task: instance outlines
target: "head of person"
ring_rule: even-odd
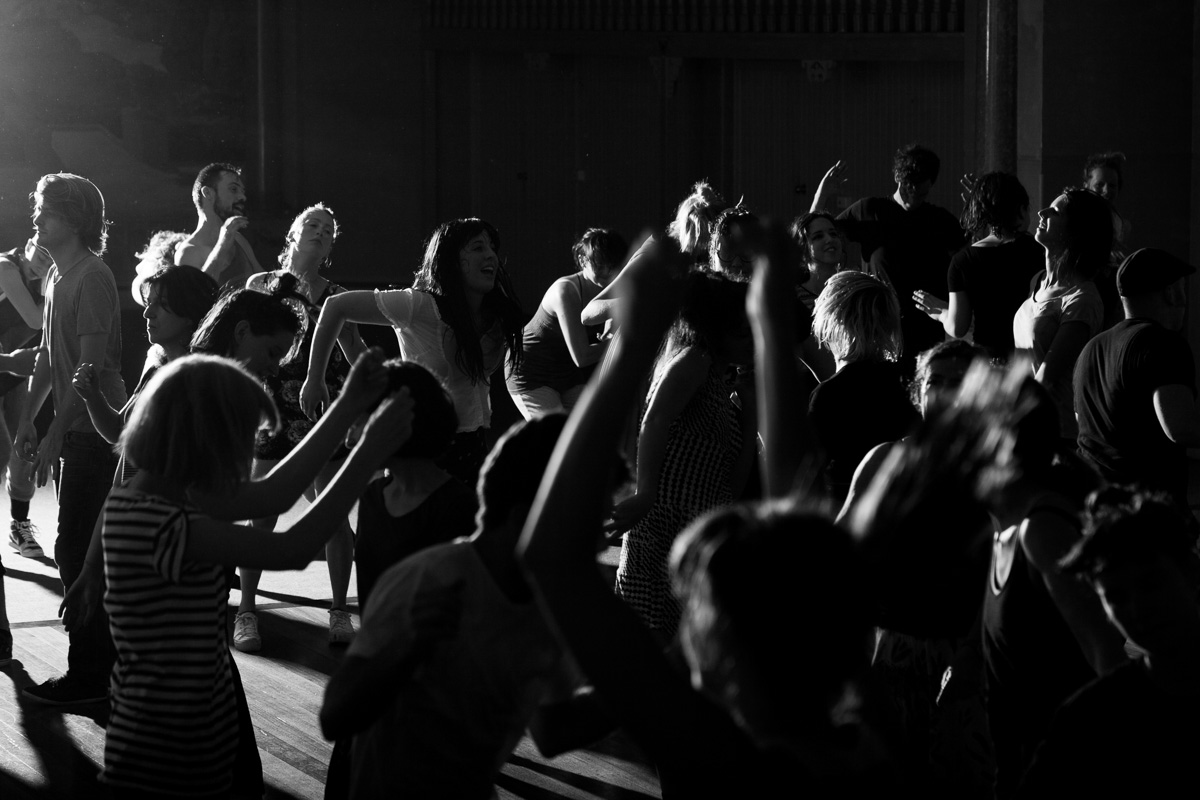
[[[217,355],[237,360],[252,373],[264,377],[277,374],[280,364],[288,362],[296,356],[302,345],[308,321],[303,299],[295,293],[296,281],[289,273],[271,278],[268,293],[244,288],[225,292],[201,321],[191,341],[190,352]]]
[[[710,246],[710,238],[713,225],[719,214],[727,208],[727,204],[722,196],[704,179],[694,184],[691,192],[677,207],[675,215],[667,230],[668,235],[677,241],[682,252],[694,254],[700,262],[702,256],[706,256]]]
[[[807,280],[813,273],[822,270],[840,271],[844,257],[844,239],[833,215],[825,211],[806,212],[791,224],[790,234],[800,248],[802,261],[806,274],[799,276],[800,283]]]
[[[884,282],[858,270],[848,270],[832,275],[815,302],[813,332],[817,342],[832,353],[837,362],[850,363],[863,360],[894,361],[900,357],[902,350],[899,304],[894,291]]]
[[[37,232],[33,240],[35,245],[51,252],[70,243],[74,238],[97,257],[104,254],[106,247],[109,223],[105,218],[105,202],[100,190],[88,179],[69,173],[54,173],[41,177],[29,199],[33,205],[33,222]]]
[[[161,476],[177,486],[206,493],[229,491],[250,478],[256,432],[265,424],[273,427],[278,424],[277,408],[259,380],[242,365],[230,359],[208,355],[191,355],[176,359],[156,372],[139,396],[117,444],[128,461],[140,469]]]
[[[1200,606],[1196,605],[1200,585],[1200,564],[1195,547],[1195,538],[1181,510],[1165,495],[1127,486],[1111,486],[1088,497],[1083,536],[1059,565],[1063,572],[1085,578],[1096,591],[1109,619],[1127,639],[1150,654],[1152,666],[1156,657],[1200,646]]]
[[[200,323],[207,315],[217,300],[220,288],[210,276],[193,267],[172,265],[158,271],[143,282],[140,289],[148,340],[152,344],[166,347],[177,345],[186,349]]]
[[[755,213],[740,203],[721,212],[713,223],[709,244],[709,259],[708,270],[715,274],[738,282],[749,282],[753,272],[753,259],[761,248],[764,235],[764,226]]]
[[[245,215],[246,193],[240,168],[228,163],[211,163],[203,168],[197,175],[192,188],[192,199],[198,212],[212,211],[221,222],[233,216]]]
[[[514,549],[567,418],[566,414],[552,413],[517,422],[502,434],[484,461],[477,483],[478,502],[477,527],[480,531],[501,532],[511,537]]]
[[[602,287],[606,287],[618,273],[624,264],[629,250],[628,242],[615,230],[599,228],[591,228],[582,235],[572,247],[572,254],[576,265],[587,280]]]
[[[933,151],[919,144],[909,144],[897,150],[893,160],[893,177],[896,184],[898,194],[906,208],[915,208],[924,203],[940,171],[940,159]]]
[[[715,360],[736,365],[747,365],[753,362],[754,352],[753,338],[745,308],[747,284],[696,270],[686,278],[680,310],[666,337],[663,347],[656,362],[656,372],[664,369],[678,353],[687,348],[698,347],[708,352]]]
[[[412,435],[392,456],[393,461],[415,459],[433,460],[439,457],[447,450],[457,430],[458,420],[451,398],[440,380],[427,369],[416,362],[395,358],[384,363],[388,383],[383,398],[407,387],[413,403]],[[364,415],[347,436],[348,445],[357,440],[363,426],[369,417],[369,413]]]
[[[1083,172],[1083,187],[1103,197],[1115,208],[1123,185],[1123,169],[1126,159],[1125,155],[1117,150],[1090,155],[1086,160]]]
[[[1081,280],[1092,280],[1102,267],[1108,263],[1113,244],[1114,229],[1111,208],[1100,196],[1087,190],[1068,188],[1053,201],[1050,206],[1038,212],[1039,223],[1034,237],[1046,250],[1050,259],[1056,262],[1065,273]]]
[[[332,249],[339,232],[338,224],[332,209],[320,202],[305,209],[295,217],[287,233],[283,250],[279,253],[278,262],[283,269],[290,269],[298,255],[303,254],[312,258],[311,262],[319,268],[326,268],[330,266]]]
[[[678,636],[696,688],[723,706],[751,734],[766,741],[828,721],[830,708],[842,695],[845,687],[866,665],[872,612],[865,567],[849,535],[824,515],[761,503],[733,505],[708,513],[689,525],[675,540],[669,557],[669,572],[683,611]],[[794,643],[782,631],[797,624],[807,641],[821,642],[820,657],[795,657]]]
[[[978,358],[987,358],[983,349],[965,340],[951,339],[926,350],[917,357],[914,375],[910,385],[910,399],[924,418],[928,418],[939,409],[949,405],[953,400],[973,362]]]
[[[1011,173],[997,171],[987,173],[979,178],[969,196],[961,220],[962,227],[973,240],[989,235],[1010,236],[1026,230],[1029,223],[1029,196],[1019,179]]]
[[[442,318],[454,332],[457,343],[456,366],[476,382],[489,379],[479,339],[482,332],[474,330],[469,294],[481,297],[483,314],[496,320],[507,343],[510,362],[520,363],[523,326],[528,319],[516,296],[500,255],[500,239],[497,228],[477,217],[444,222],[436,228],[426,244],[423,259],[414,279],[413,288],[434,295]]]
[[[1122,263],[1117,272],[1117,286],[1127,318],[1141,317],[1153,319],[1174,332],[1182,330],[1186,317],[1187,305],[1186,278],[1195,272],[1195,268],[1163,250],[1151,248],[1142,248],[1129,255]]]

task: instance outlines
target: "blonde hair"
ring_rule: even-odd
[[[213,493],[231,489],[249,479],[256,435],[264,420],[274,428],[279,420],[277,409],[263,385],[238,363],[222,356],[190,355],[175,360],[157,371],[140,394],[117,445],[128,461],[140,469],[159,475],[183,488]]]
[[[712,225],[718,216],[727,206],[722,196],[704,179],[693,185],[691,194],[681,202],[676,211],[675,219],[668,225],[667,233],[678,242],[683,252],[692,253],[707,251],[709,248]]]
[[[902,351],[899,302],[892,288],[876,278],[857,270],[846,270],[835,274],[829,279],[816,301],[814,310],[813,333],[818,343],[830,351],[837,360],[850,363],[861,360],[898,360]]]

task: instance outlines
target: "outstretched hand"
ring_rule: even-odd
[[[642,267],[636,270],[628,270],[627,293],[616,309],[617,328],[628,341],[653,344],[656,348],[662,335],[677,311],[682,300],[683,282],[689,268],[689,260],[679,249],[673,238],[654,238],[642,249]]]
[[[960,178],[960,198],[965,208],[968,204],[978,185],[978,176],[973,172],[967,172]]]
[[[818,187],[818,193],[829,190],[835,187],[839,187],[845,184],[846,180],[845,174],[846,170],[846,163],[839,159],[834,165],[829,168],[823,177]]]
[[[939,323],[944,323],[945,316],[949,309],[948,302],[923,290],[917,290],[912,293],[912,298],[917,308]]]

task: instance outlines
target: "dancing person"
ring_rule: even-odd
[[[238,361],[252,373],[264,379],[278,373],[281,365],[295,357],[303,344],[308,319],[303,307],[303,299],[296,294],[296,278],[290,275],[282,275],[266,281],[264,287],[267,291],[246,288],[223,291],[209,313],[201,320],[189,346],[190,353],[224,356]]]
[[[1196,269],[1162,250],[1142,249],[1128,256],[1116,276],[1127,319],[1090,340],[1081,351],[1074,373],[1075,412],[1079,426],[1078,443],[1080,455],[1110,483],[1138,483],[1147,488],[1168,493],[1181,509],[1188,509],[1188,447],[1200,447],[1200,416],[1197,412],[1195,370],[1191,348],[1182,333],[1187,310],[1186,280]]]
[[[102,394],[114,405],[125,403],[126,391],[120,372],[120,306],[114,277],[103,259],[107,235],[103,196],[93,183],[77,175],[60,173],[42,176],[30,198],[33,202],[34,244],[46,251],[54,262],[46,278],[42,347],[28,386],[28,401],[22,410],[13,445],[24,458],[32,461],[37,483],[43,486],[54,471],[59,504],[58,529],[54,557],[66,592],[81,572],[95,522],[101,511],[116,465],[116,455],[94,428],[70,382],[81,363],[95,364]],[[108,675],[115,656],[105,620],[98,614],[89,624],[70,631],[67,674],[24,689],[26,696],[38,703],[62,706],[104,700],[108,693]],[[32,421],[53,389],[54,418],[41,440]]]
[[[830,277],[844,268],[845,249],[843,236],[833,215],[822,211],[806,213],[794,221],[789,231],[801,250],[801,267],[796,280],[796,293],[808,316],[809,323],[815,310],[816,301]],[[837,370],[830,351],[812,346],[810,355],[804,360],[818,382],[830,378]]]
[[[1022,798],[1176,796],[1193,778],[1194,754],[1200,743],[1194,716],[1200,709],[1200,609],[1196,603],[1200,586],[1200,567],[1191,525],[1172,498],[1128,487],[1112,487],[1089,497],[1084,536],[1060,564],[1066,574],[1082,577],[1096,593],[1110,622],[1137,648],[1140,656],[1093,680],[1059,708],[1024,778],[1019,794]]]
[[[943,329],[915,306],[912,297],[918,289],[939,297],[946,297],[946,274],[950,257],[964,245],[964,236],[957,220],[948,210],[927,201],[927,197],[940,172],[940,160],[934,152],[918,144],[911,144],[897,150],[891,167],[896,189],[889,197],[862,197],[837,216],[846,239],[860,245],[863,269],[884,278],[895,290],[900,306],[904,352],[909,354],[904,363],[906,374],[911,374],[915,356],[944,339]],[[826,202],[827,182],[823,180],[812,206],[812,210],[821,210]]]
[[[121,436],[121,450],[140,471],[127,487],[114,489],[106,507],[103,542],[107,586],[105,601],[118,651],[101,781],[115,790],[200,797],[224,796],[232,789],[239,717],[225,634],[225,567],[250,564],[263,568],[302,569],[345,516],[379,462],[410,435],[411,402],[403,392],[383,403],[333,483],[288,531],[280,533],[214,520],[191,504],[192,493],[230,491],[249,478],[255,433],[262,422],[277,423],[272,401],[257,379],[236,363],[219,357],[187,355],[161,369],[143,391]]]
[[[763,506],[737,506],[712,512],[688,527],[673,548],[669,569],[684,615],[678,639],[692,679],[678,670],[663,653],[661,643],[613,593],[595,568],[595,549],[607,507],[612,470],[606,453],[614,453],[624,425],[623,410],[633,405],[677,304],[668,277],[683,267],[680,256],[663,256],[660,242],[647,252],[648,267],[627,284],[620,338],[606,373],[596,376],[570,420],[543,480],[518,551],[544,609],[581,668],[605,699],[622,727],[648,752],[659,772],[664,797],[776,795],[782,786],[854,795],[880,778],[878,742],[845,715],[835,721],[832,708],[846,698],[847,683],[862,667],[868,634],[861,565],[847,535],[821,516]],[[806,636],[822,643],[821,658],[796,659],[779,632],[795,612],[820,607],[823,613],[806,616]],[[790,265],[778,265],[785,287],[790,281]],[[790,356],[793,341],[788,335],[778,351]]]
[[[863,272],[847,270],[830,277],[817,301],[813,327],[814,339],[834,356],[836,373],[813,390],[808,410],[823,454],[825,487],[837,507],[844,503],[856,468],[873,446],[904,437],[918,417],[907,396],[897,361],[902,351],[900,309],[894,291],[883,282]]]
[[[509,365],[506,378],[509,393],[523,417],[529,419],[537,415],[571,410],[578,399],[594,366],[602,356],[609,340],[599,337],[600,331],[594,326],[584,326],[581,320],[582,309],[607,286],[623,264],[629,246],[620,234],[609,229],[591,228],[573,245],[572,252],[578,272],[555,281],[547,291],[532,318],[524,327],[522,359],[519,366]]]
[[[40,334],[43,322],[45,279],[52,262],[48,254],[31,240],[22,248],[16,248],[0,255],[0,372],[0,392],[3,396],[0,418],[0,464],[7,464],[5,487],[9,495],[11,520],[9,542],[14,551],[25,557],[34,558],[42,557],[44,553],[37,541],[37,529],[28,514],[35,488],[32,466],[13,446],[13,436],[22,409],[28,400],[27,379],[34,369],[38,350],[35,340]]]
[[[1072,376],[1078,356],[1088,340],[1100,332],[1104,316],[1103,300],[1093,278],[1107,260],[1112,241],[1112,223],[1106,204],[1100,197],[1084,190],[1067,189],[1040,213],[1035,238],[1045,251],[1045,268],[1031,280],[1028,295],[1013,317],[1014,345],[1017,351],[1029,357],[1034,376],[1049,390],[1057,408],[1061,435],[1073,443],[1078,433],[1074,410]]]
[[[251,247],[241,232],[249,222],[245,215],[246,192],[240,168],[227,163],[213,163],[206,166],[198,173],[192,188],[192,199],[198,215],[197,226],[191,234],[178,243],[174,252],[175,265],[196,267],[209,274],[222,286],[241,286],[249,276],[262,271]]]
[[[279,257],[280,270],[250,276],[246,288],[261,290],[272,280],[287,274],[296,277],[296,292],[302,299],[310,320],[300,350],[265,381],[282,421],[275,431],[262,430],[256,441],[253,473],[256,477],[268,473],[314,426],[300,407],[299,393],[306,374],[316,314],[328,298],[346,290],[323,276],[320,270],[329,268],[339,226],[331,209],[319,203],[301,211],[292,222]],[[325,551],[332,592],[328,636],[330,644],[345,645],[354,637],[354,627],[346,603],[353,560],[353,534],[347,519],[326,543]],[[257,652],[263,646],[257,618],[256,595],[261,572],[250,568],[239,569],[241,592],[233,639],[234,647],[243,652]],[[354,360],[365,348],[356,326],[347,324],[338,335],[339,347],[332,350],[324,375],[328,394],[336,398]],[[310,502],[332,478],[348,450],[340,449],[304,495]],[[260,517],[253,522],[257,527],[272,529],[278,518]]]
[[[912,298],[919,309],[940,323],[947,335],[957,338],[970,337],[975,344],[986,349],[993,358],[1007,360],[1014,348],[1012,319],[1027,296],[1031,278],[1044,267],[1045,251],[1026,231],[1029,223],[1029,196],[1016,176],[1005,172],[990,172],[973,182],[963,215],[963,227],[973,242],[952,257],[947,274],[948,300],[919,289]]]
[[[350,772],[350,798],[371,798],[391,793],[481,799],[493,796],[497,773],[529,726],[540,749],[550,755],[533,719],[539,707],[566,694],[571,689],[562,649],[542,615],[514,552],[530,506],[566,419],[561,413],[519,422],[502,435],[483,466],[478,486],[479,522],[471,537],[427,548],[388,568],[374,587],[360,633],[327,686],[319,720],[326,738],[353,736],[353,763]]]
[[[728,505],[739,497],[753,463],[752,401],[737,384],[736,369],[753,364],[753,344],[745,311],[745,285],[695,272],[689,280],[689,293],[655,363],[637,443],[636,492],[613,509],[611,528],[624,534],[616,580],[617,593],[637,611],[648,627],[667,641],[674,635],[682,612],[667,580],[665,568],[673,540],[683,528],[706,511]]]
[[[393,326],[403,358],[425,366],[444,383],[453,398],[459,423],[458,433],[440,462],[445,470],[472,485],[488,449],[487,438],[491,421],[490,378],[506,358],[517,364],[521,361],[523,327],[528,318],[521,308],[499,255],[500,235],[489,222],[473,218],[448,221],[437,227],[426,244],[424,256],[411,288],[400,290],[350,291],[333,295],[323,306],[311,346],[307,375],[299,398],[305,413],[315,420],[329,400],[323,378],[335,340],[347,322]]]

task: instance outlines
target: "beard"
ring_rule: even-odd
[[[222,222],[234,216],[244,216],[245,212],[245,203],[240,201],[231,205],[224,205],[218,204],[214,206],[214,211],[218,217]]]

